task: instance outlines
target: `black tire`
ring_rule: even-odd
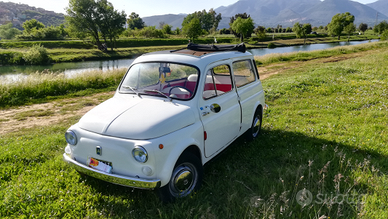
[[[252,120],[252,124],[250,129],[247,130],[246,135],[245,137],[247,141],[251,141],[255,139],[260,134],[262,123],[262,111],[260,107],[256,109],[254,116]]]
[[[191,153],[183,153],[178,160],[173,170],[171,178],[168,184],[158,189],[158,193],[161,200],[165,203],[171,202],[177,198],[185,197],[189,195],[193,192],[198,190],[202,184],[203,174],[203,167],[198,157]]]

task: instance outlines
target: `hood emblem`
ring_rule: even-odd
[[[96,154],[102,156],[102,147],[100,146],[96,146]]]

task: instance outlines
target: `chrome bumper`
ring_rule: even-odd
[[[161,184],[160,180],[152,180],[142,179],[131,177],[129,177],[118,175],[107,173],[91,168],[72,159],[65,153],[63,155],[63,160],[78,171],[92,177],[112,183],[128,187],[143,189],[152,189],[159,188]]]

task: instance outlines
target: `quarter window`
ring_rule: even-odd
[[[230,69],[228,65],[221,65],[216,67],[209,70],[208,71],[206,75],[205,84],[203,94],[203,98],[205,99],[209,99],[214,97],[219,96],[232,90],[232,85],[231,74]]]
[[[241,61],[238,61],[233,63],[233,70],[235,78],[235,83],[237,87],[241,87],[252,82],[256,80],[255,73],[255,72],[252,65],[250,60],[245,60]]]

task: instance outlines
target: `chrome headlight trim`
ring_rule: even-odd
[[[68,144],[75,146],[77,144],[78,140],[77,141],[77,136],[74,131],[70,130],[69,130],[65,133],[65,137]]]
[[[148,158],[148,154],[146,150],[141,146],[137,146],[132,150],[132,154],[136,161],[139,161],[137,162],[143,163],[147,162]]]

